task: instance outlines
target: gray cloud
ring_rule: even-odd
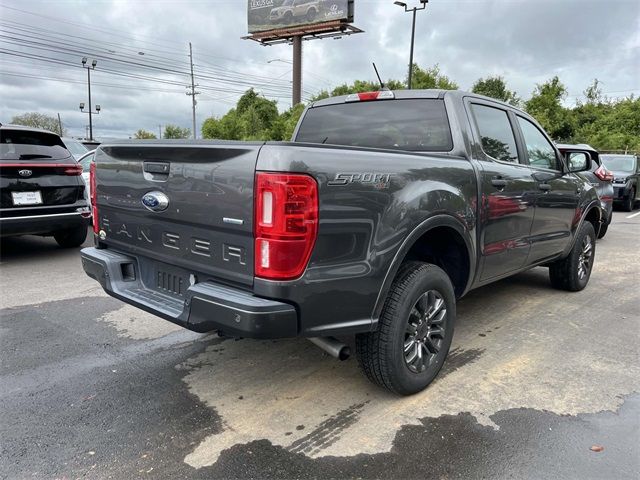
[[[92,99],[104,109],[95,119],[96,137],[127,137],[141,127],[157,132],[159,124],[173,123],[190,128],[190,98],[185,95],[188,82],[188,41],[193,43],[198,89],[198,119],[223,114],[234,105],[241,92],[252,86],[278,102],[282,110],[290,105],[290,46],[263,47],[240,38],[246,33],[246,1],[240,0],[125,2],[116,0],[72,2],[3,0],[0,10],[0,27],[3,36],[0,50],[33,54],[61,61],[63,65],[0,54],[0,121],[7,122],[13,115],[33,110],[61,116],[72,135],[83,135],[88,116],[78,111],[78,103],[86,100],[86,74],[79,64],[82,55],[98,59],[98,67],[92,75]],[[478,77],[494,74],[504,75],[510,87],[526,98],[537,84],[557,74],[568,87],[572,104],[594,77],[602,80],[604,91],[613,97],[640,93],[640,4],[634,0],[593,1],[589,0],[431,0],[426,11],[418,13],[415,61],[424,67],[438,63],[443,71],[467,90]],[[411,18],[389,0],[356,0],[356,25],[367,32],[342,39],[304,42],[304,94],[307,98],[319,90],[359,78],[374,79],[371,62],[375,61],[385,78],[405,78],[407,68]],[[121,74],[151,77],[162,82],[125,77]],[[36,41],[44,44],[26,48],[24,41]],[[157,69],[147,69],[139,64],[153,64]]]

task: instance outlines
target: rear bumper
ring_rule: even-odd
[[[35,235],[50,234],[61,231],[89,225],[90,219],[89,213],[85,212],[83,217],[83,212],[70,212],[63,213],[36,215],[31,215],[4,217],[0,218],[0,236],[28,235],[31,234]]]
[[[82,265],[87,275],[98,281],[109,295],[191,330],[199,332],[222,330],[225,334],[250,338],[280,338],[298,336],[298,321],[296,309],[289,304],[257,297],[246,291],[208,282],[203,282],[190,286],[181,297],[173,296],[146,287],[140,279],[140,269],[136,258],[121,254],[108,249],[85,248],[81,252]]]

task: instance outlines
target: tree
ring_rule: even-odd
[[[61,132],[60,130],[60,126],[57,118],[52,116],[35,112],[30,112],[20,115],[14,116],[11,121],[12,124],[21,125],[30,127],[43,129],[57,133],[61,136],[66,135],[66,131],[63,127]]]
[[[185,139],[191,137],[191,130],[187,128],[183,128],[178,126],[169,124],[165,126],[163,138],[168,139]]]
[[[570,112],[562,106],[562,102],[567,94],[567,89],[561,82],[557,76],[542,84],[538,84],[531,97],[525,104],[526,111],[537,119],[554,140],[566,141],[571,139],[574,133],[574,129]]]
[[[291,140],[296,126],[305,108],[305,104],[298,104],[280,115],[272,127],[272,132],[271,139],[279,141],[289,141]]]
[[[516,94],[516,92],[508,90],[504,78],[500,76],[492,76],[485,78],[481,78],[476,81],[472,87],[472,92],[497,99],[515,106],[519,106],[520,100]]]
[[[413,66],[412,89],[434,89],[457,90],[459,85],[440,72],[439,64],[426,69],[420,68],[416,63]]]
[[[147,131],[143,129],[139,129],[134,135],[135,140],[136,139],[157,139],[157,136],[151,132]]]

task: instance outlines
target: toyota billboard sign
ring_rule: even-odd
[[[249,33],[261,32],[292,27],[297,27],[338,20],[350,22],[353,18],[353,0],[248,0],[248,29]]]

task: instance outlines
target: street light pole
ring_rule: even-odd
[[[87,113],[89,114],[89,140],[92,141],[93,139],[92,116],[93,114],[92,107],[91,91],[90,80],[90,74],[91,70],[95,69],[97,64],[97,60],[92,60],[91,65],[87,65],[87,57],[82,57],[82,63],[83,67],[87,70],[88,86],[88,106],[89,108]],[[99,106],[96,106],[97,112],[98,114],[100,110]],[[83,111],[83,104],[81,104],[80,110]]]
[[[408,75],[408,89],[412,89],[413,65],[414,50],[415,38],[416,16],[417,11],[426,9],[426,5],[428,2],[428,0],[420,0],[421,7],[417,7],[409,8],[405,2],[399,1],[395,1],[394,4],[404,8],[405,12],[412,11],[412,31],[411,35],[410,56]]]

